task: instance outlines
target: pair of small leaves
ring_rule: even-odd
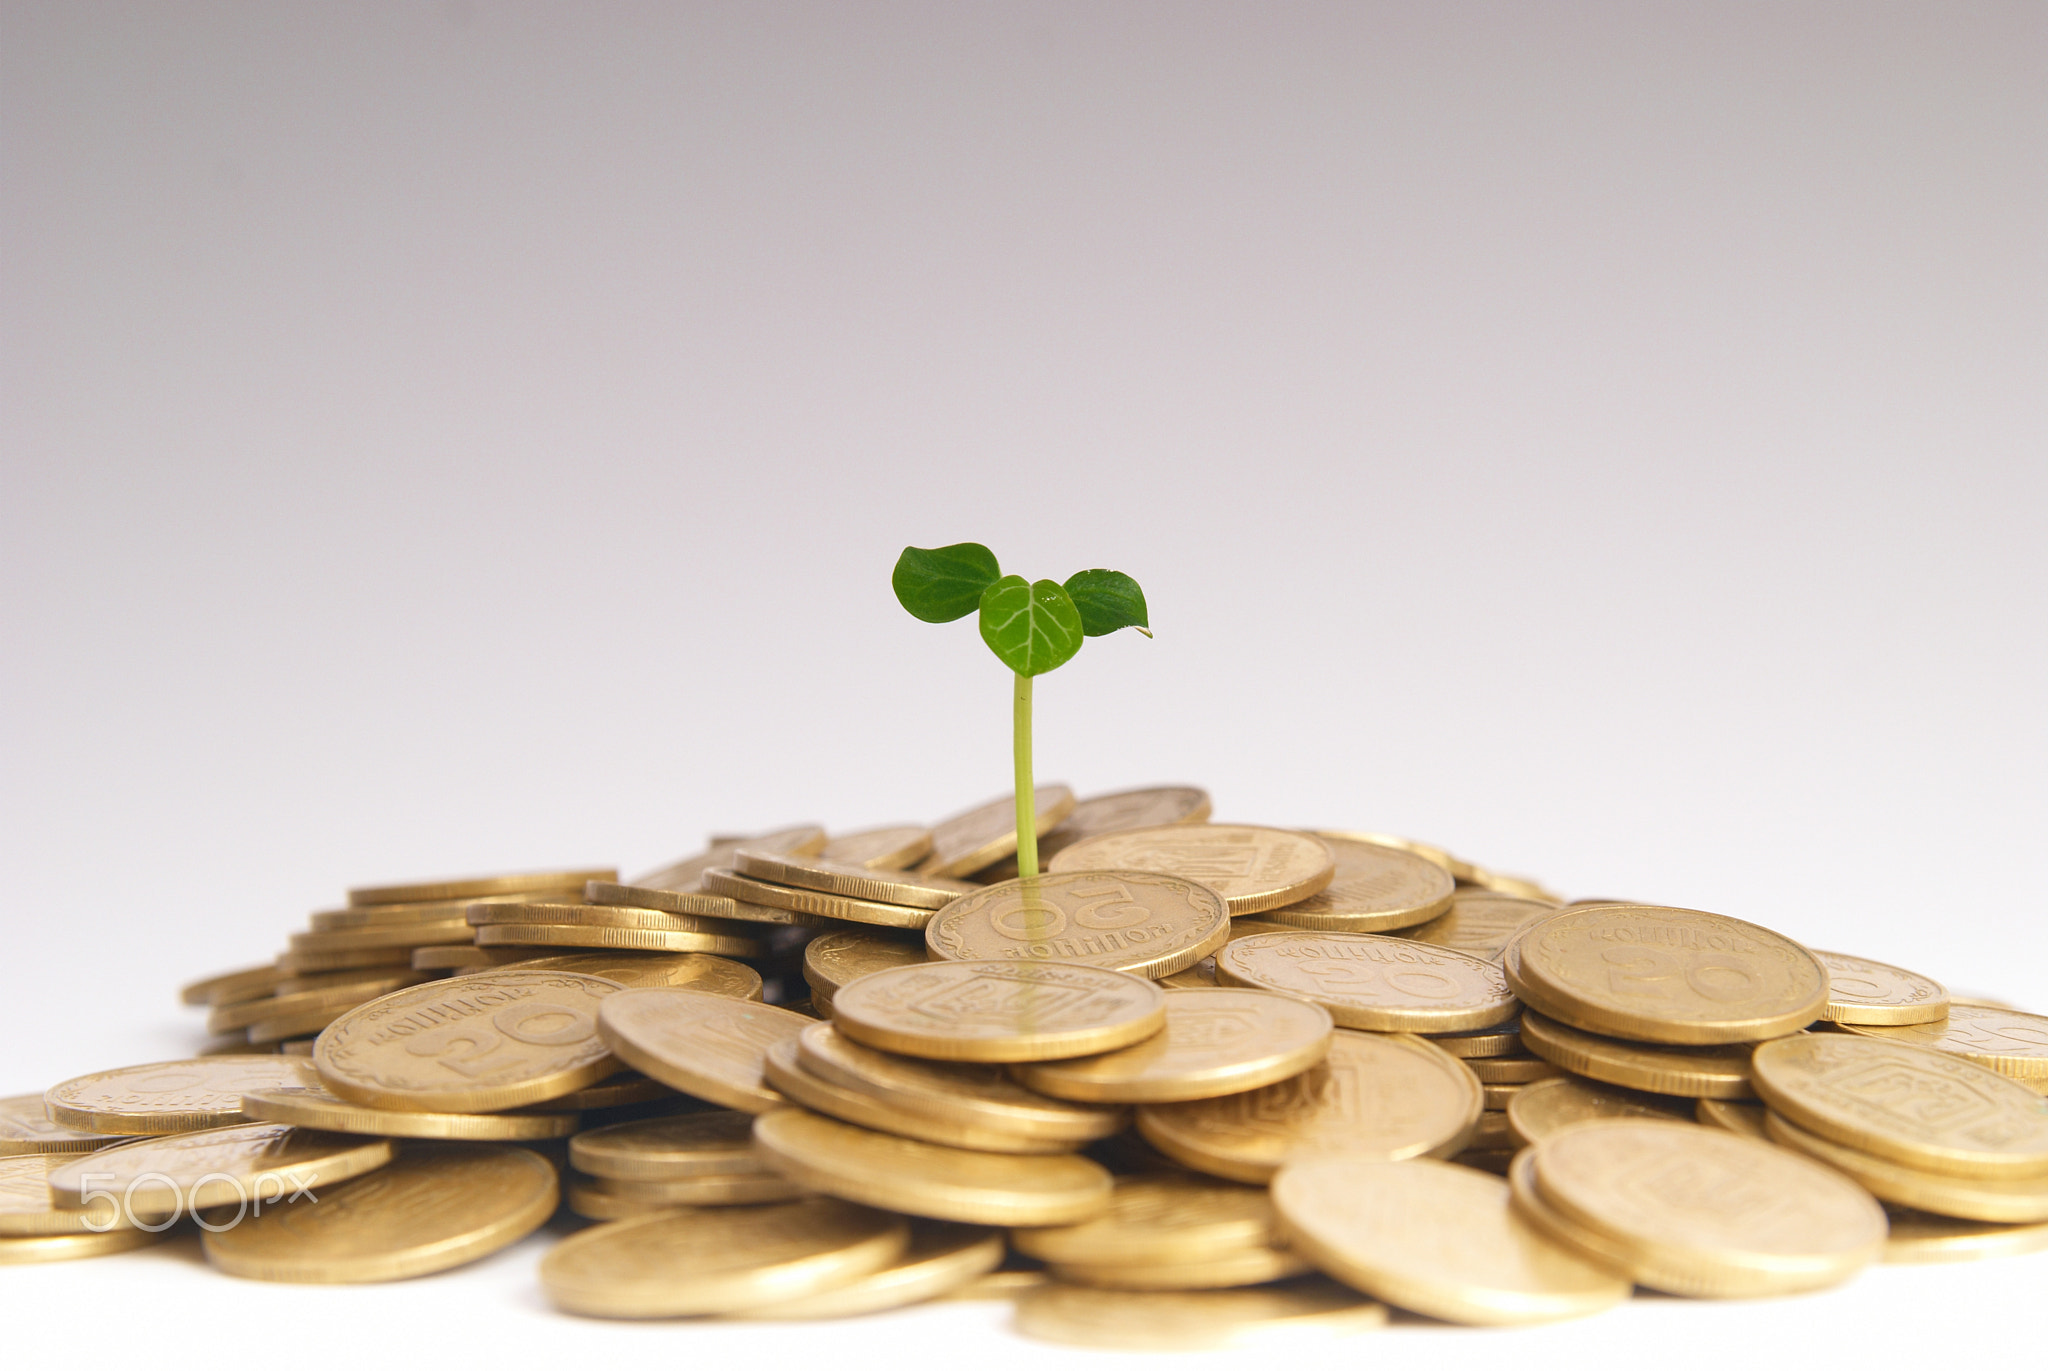
[[[935,549],[905,548],[891,578],[898,599],[913,616],[928,622],[951,622],[979,609],[981,636],[998,658],[1019,675],[1033,676],[1053,670],[1076,655],[1085,636],[1101,636],[1129,626],[1151,636],[1143,593],[1134,579],[1120,572],[1098,569],[1078,572],[1064,583],[1002,575],[995,554],[980,544],[966,543]]]

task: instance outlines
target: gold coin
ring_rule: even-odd
[[[627,993],[610,981],[569,973],[507,967],[399,991],[348,1012],[323,1032],[313,1053],[321,1084],[340,1098],[380,1108],[453,1113],[489,1113],[554,1099],[601,1080],[619,1068],[597,1033],[597,1011],[607,997]]]
[[[1320,836],[1341,838],[1393,848],[1420,856],[1440,867],[1458,881],[1467,880],[1476,869],[1439,846],[1401,836],[1377,832],[1348,830],[1318,830]]]
[[[765,945],[756,939],[723,934],[626,928],[610,928],[581,925],[523,924],[483,926],[473,930],[479,947],[509,946],[586,948],[618,951],[689,952],[756,957],[765,955]]]
[[[803,1189],[779,1174],[765,1170],[757,1172],[695,1176],[659,1181],[598,1178],[578,1182],[579,1189],[587,1194],[594,1192],[642,1213],[656,1208],[711,1207],[782,1202],[801,1197]]]
[[[1005,1249],[1002,1235],[982,1227],[925,1221],[913,1224],[910,1244],[901,1258],[889,1266],[836,1289],[790,1301],[749,1309],[738,1317],[756,1320],[789,1320],[851,1317],[905,1306],[948,1295],[989,1272],[1002,1262]]]
[[[1790,1151],[1719,1129],[1643,1119],[1600,1119],[1565,1128],[1532,1148],[1535,1189],[1547,1204],[1571,1222],[1600,1235],[1626,1257],[1628,1274],[1638,1283],[1673,1294],[1739,1298],[1816,1289],[1843,1281],[1880,1255],[1885,1235],[1885,1215],[1871,1196],[1839,1173]]]
[[[1762,1137],[1800,1152],[1843,1172],[1879,1199],[1957,1218],[2006,1223],[2048,1221],[2048,1177],[1978,1178],[1952,1176],[1904,1165],[1855,1148],[1845,1147],[1797,1126],[1774,1111],[1763,1112]]]
[[[1392,1163],[1321,1157],[1287,1165],[1273,1181],[1273,1201],[1288,1244],[1346,1283],[1402,1308],[1457,1323],[1496,1325],[1539,1322],[1587,1315],[1619,1303],[1629,1295],[1629,1282],[1546,1238],[1512,1212],[1507,1183],[1468,1168],[1427,1161]]]
[[[1411,927],[1435,919],[1450,909],[1456,883],[1439,865],[1412,852],[1350,838],[1331,832],[1318,832],[1335,857],[1335,876],[1323,891],[1273,912],[1272,921],[1293,927],[1332,932],[1375,933]]]
[[[497,903],[471,905],[465,921],[473,928],[503,925],[542,924],[749,936],[756,931],[743,922],[626,906],[549,903]]]
[[[21,1156],[69,1154],[96,1151],[120,1141],[119,1137],[75,1130],[52,1122],[46,1113],[43,1094],[33,1094],[0,1099],[0,1158]]]
[[[395,1150],[390,1140],[319,1132],[258,1122],[136,1140],[53,1167],[48,1174],[48,1189],[56,1205],[93,1212],[103,1221],[115,1206],[123,1221],[132,1222],[223,1206],[277,1202],[378,1169],[392,1159]]]
[[[752,1150],[752,1115],[741,1111],[717,1110],[624,1122],[578,1133],[570,1142],[569,1161],[577,1170],[596,1177],[626,1181],[666,1181],[699,1177],[766,1174],[768,1169]]]
[[[1522,1017],[1522,1040],[1527,1049],[1568,1071],[1603,1082],[1661,1094],[1728,1099],[1754,1099],[1750,1076],[1750,1047],[1746,1044],[1706,1046],[1674,1046],[1638,1043],[1582,1032],[1527,1010]]]
[[[848,1038],[828,1023],[809,1025],[796,1039],[797,1064],[812,1075],[873,1097],[887,1109],[952,1119],[1012,1142],[996,1151],[1063,1151],[1119,1132],[1128,1122],[1128,1112],[1116,1107],[1046,1098],[1016,1082],[999,1065],[968,1062],[937,1062],[883,1052]]]
[[[1310,1263],[1286,1248],[1264,1246],[1246,1248],[1196,1260],[1154,1263],[1058,1263],[1048,1269],[1056,1280],[1071,1284],[1128,1291],[1201,1290],[1260,1285],[1311,1271]]]
[[[1199,883],[1223,896],[1232,915],[1253,914],[1297,903],[1327,888],[1335,875],[1335,860],[1327,843],[1312,834],[1244,825],[1175,824],[1101,835],[1078,842],[1057,854],[1046,868],[1054,874],[1155,872]]]
[[[1165,995],[1153,983],[1123,972],[1084,965],[990,960],[933,962],[873,972],[845,986],[833,999],[834,1025],[847,1036],[881,1050],[952,1061],[1036,1061],[1112,1050],[1152,1036],[1165,1025]]]
[[[1756,1091],[1771,1108],[1797,1125],[1830,1140],[1921,1169],[1968,1177],[2048,1176],[2048,1105],[2022,1084],[1956,1056],[1895,1042],[1837,1034],[1805,1034],[1759,1046],[1751,1063]]]
[[[580,869],[445,880],[393,886],[356,888],[349,891],[348,901],[351,906],[360,906],[469,900],[521,892],[578,889],[590,880],[617,881],[617,871],[605,869]]]
[[[1627,1248],[1601,1233],[1576,1222],[1544,1200],[1535,1178],[1536,1149],[1532,1146],[1521,1149],[1510,1160],[1506,1175],[1510,1187],[1511,1209],[1527,1224],[1561,1247],[1619,1276],[1630,1272],[1635,1262]]]
[[[288,1124],[331,1132],[392,1137],[476,1141],[511,1141],[566,1137],[575,1132],[578,1116],[568,1112],[503,1112],[492,1114],[433,1113],[378,1109],[345,1101],[318,1087],[274,1087],[244,1093],[243,1112],[253,1120]]]
[[[1416,941],[1457,950],[1498,962],[1508,943],[1533,921],[1556,911],[1556,906],[1545,902],[1463,889],[1454,895],[1449,912],[1404,934]]]
[[[773,1043],[793,1039],[811,1020],[783,1009],[684,989],[650,988],[622,991],[607,1002],[599,1016],[599,1030],[620,1059],[673,1088],[726,1107],[756,1113],[780,1107],[784,1099],[762,1082],[764,1054]]]
[[[1203,1291],[1123,1292],[1048,1282],[1026,1289],[1017,1299],[1013,1326],[1019,1334],[1044,1341],[1100,1348],[1148,1351],[1191,1351],[1262,1347],[1291,1351],[1310,1338],[1340,1338],[1385,1325],[1387,1308],[1320,1276],[1273,1285]]]
[[[519,947],[491,948],[478,948],[473,943],[436,945],[414,949],[410,961],[412,969],[422,971],[452,970],[458,973],[495,967],[530,960],[527,950]]]
[[[518,1147],[446,1144],[411,1148],[385,1168],[320,1193],[316,1202],[289,1203],[269,1208],[229,1227],[204,1232],[202,1242],[207,1260],[229,1275],[268,1281],[328,1284],[379,1282],[413,1278],[473,1262],[506,1247],[540,1227],[553,1214],[559,1193],[554,1168],[536,1153]]]
[[[1524,1087],[1519,1084],[1482,1083],[1483,1109],[1505,1111]]]
[[[410,968],[414,948],[406,946],[377,948],[354,948],[324,952],[293,950],[280,955],[276,965],[289,979],[342,971],[359,971],[375,968]]]
[[[1839,953],[1814,950],[1812,954],[1828,973],[1828,1001],[1822,1016],[1835,1022],[1874,1025],[1897,1025],[1933,1022],[1947,1017],[1950,999],[1944,987],[1930,978],[1883,963]]]
[[[797,1043],[782,1041],[769,1049],[764,1066],[764,1080],[791,1102],[837,1120],[923,1142],[979,1152],[1020,1155],[1057,1155],[1073,1151],[1077,1144],[1042,1140],[997,1129],[952,1113],[902,1107],[869,1091],[852,1088],[803,1068]]]
[[[1762,1105],[1703,1098],[1695,1103],[1694,1120],[1703,1125],[1722,1128],[1728,1131],[1759,1139],[1770,1139],[1766,1123],[1767,1110]]]
[[[863,975],[890,967],[923,963],[928,957],[923,941],[870,932],[850,931],[824,933],[811,940],[804,949],[803,975],[815,996],[823,996],[827,1002],[847,983]]]
[[[606,1223],[641,1218],[655,1214],[695,1212],[695,1207],[678,1204],[653,1203],[599,1189],[590,1181],[571,1178],[563,1197],[563,1202],[570,1212],[583,1218]]]
[[[308,1062],[271,1055],[218,1055],[91,1073],[56,1085],[43,1096],[48,1118],[57,1124],[84,1132],[114,1135],[169,1135],[247,1121],[240,1104],[245,1091],[279,1085],[315,1084],[313,1070]]]
[[[248,1028],[247,1035],[253,1051],[274,1050],[279,1043],[316,1034],[355,1005],[343,1005],[307,1011],[274,1019],[259,1021]]]
[[[1951,1007],[1958,1005],[1989,1009],[2018,1010],[2019,1006],[2000,998],[1964,991],[1966,992],[1951,992],[1950,999]]]
[[[104,1231],[116,1226],[133,1226],[132,1217],[120,1209],[119,1191],[101,1192],[89,1206],[76,1204],[60,1208],[47,1181],[51,1172],[74,1161],[74,1157],[34,1155],[0,1158],[0,1241],[30,1237],[43,1237]]]
[[[1886,1205],[1889,1229],[1882,1259],[1886,1264],[1917,1264],[1968,1261],[2030,1253],[2048,1249],[2048,1223],[2018,1224],[1989,1223],[1918,1212]]]
[[[1842,1025],[1852,1033],[1952,1054],[2028,1084],[2036,1093],[2048,1093],[2048,1017],[2012,1010],[1952,1004],[1946,1019],[1933,1023],[1885,1027],[1846,1022]]]
[[[317,1039],[308,1037],[288,1040],[275,1045],[280,1053],[288,1054],[304,1058],[310,1058]]]
[[[1007,795],[949,817],[933,826],[931,852],[916,869],[923,876],[964,877],[1013,855],[1017,851],[1016,796]],[[1035,832],[1047,832],[1067,817],[1075,807],[1075,798],[1067,785],[1038,785],[1033,794]]]
[[[636,1071],[629,1070],[616,1073],[592,1085],[547,1101],[546,1106],[549,1110],[578,1112],[613,1108],[659,1100],[677,1100],[677,1091]]]
[[[1161,987],[1177,989],[1198,989],[1217,988],[1218,984],[1215,969],[1215,962],[1213,954],[1188,968],[1156,978]]]
[[[1318,1005],[1265,991],[1218,988],[1167,991],[1165,1029],[1134,1045],[1099,1055],[1013,1066],[1010,1071],[1030,1088],[1059,1098],[1099,1102],[1150,1103],[1206,1099],[1262,1087],[1306,1071],[1326,1057],[1334,1027],[1329,1014]]]
[[[400,970],[372,978],[353,978],[339,985],[275,995],[216,1008],[207,1016],[207,1032],[226,1033],[265,1021],[291,1017],[311,1010],[351,1008],[381,995],[426,980],[424,976],[408,970]]]
[[[1455,1056],[1466,1059],[1505,1056],[1522,1052],[1519,1017],[1502,1023],[1467,1032],[1427,1034],[1429,1040]]]
[[[794,1300],[850,1284],[897,1261],[907,1248],[910,1230],[902,1218],[823,1197],[812,1197],[784,1204],[656,1214],[586,1230],[557,1244],[541,1262],[540,1279],[551,1301],[567,1312],[605,1317],[652,1318],[728,1313]]]
[[[277,982],[284,975],[273,962],[262,965],[214,975],[187,984],[180,989],[180,1001],[189,1007],[231,1003],[272,993]]]
[[[912,866],[929,855],[932,845],[932,831],[921,825],[890,825],[829,838],[818,855],[827,860],[877,871],[899,871]]]
[[[561,971],[599,977],[629,988],[668,987],[689,989],[729,998],[761,1001],[764,989],[762,978],[752,967],[703,953],[642,953],[623,951],[576,953],[530,959],[520,964],[527,969]]]
[[[298,932],[290,935],[290,951],[294,954],[327,954],[392,949],[409,949],[432,944],[466,942],[471,936],[470,925],[459,915],[451,919],[397,926],[376,926],[327,932]]]
[[[481,904],[514,904],[544,901],[580,902],[584,886],[581,882],[575,886],[428,902],[344,907],[340,909],[314,912],[308,924],[313,931],[324,932],[369,927],[442,922],[464,917],[471,908]]]
[[[1604,905],[1556,912],[1533,925],[1519,938],[1519,966],[1509,968],[1511,984],[1522,1000],[1554,1019],[1585,1031],[1659,1043],[1701,1045],[1756,1041],[1793,1033],[1819,1017],[1827,1002],[1827,974],[1807,949],[1769,930],[1713,913],[1653,906]]]
[[[630,886],[686,893],[700,892],[702,874],[711,868],[729,866],[732,853],[742,846],[806,855],[822,852],[827,840],[824,830],[814,825],[799,825],[751,837],[734,837],[713,841],[705,851],[634,879]],[[609,902],[590,896],[597,903]]]
[[[770,883],[739,874],[728,868],[715,868],[704,873],[703,883],[705,890],[733,898],[736,902],[787,910],[810,921],[829,919],[886,927],[915,929],[924,927],[932,917],[933,909],[877,902]]]
[[[1494,893],[1540,901],[1556,907],[1561,903],[1561,898],[1533,879],[1493,872],[1473,866],[1467,878],[1470,884]]]
[[[784,1109],[760,1116],[755,1123],[755,1142],[772,1164],[797,1183],[841,1198],[920,1217],[1017,1227],[1079,1222],[1107,1207],[1112,1177],[1099,1164],[1076,1155],[1022,1156],[973,1151],[918,1141],[855,1126],[801,1109]]]
[[[1462,1059],[1483,1085],[1525,1084],[1557,1077],[1562,1074],[1559,1068],[1544,1059],[1528,1056]]]
[[[1172,1159],[1199,1171],[1255,1184],[1268,1180],[1284,1164],[1324,1153],[1373,1160],[1451,1156],[1462,1150],[1475,1129],[1483,1105],[1481,1087],[1461,1062],[1416,1037],[1336,1030],[1325,1061],[1299,1075],[1260,1089],[1214,1099],[1141,1107],[1137,1118],[1144,1138]]]
[[[930,955],[948,960],[1006,959],[1081,964],[1157,978],[1193,964],[1228,941],[1231,917],[1222,897],[1208,887],[1177,877],[1141,871],[1108,870],[1049,875],[1006,882],[957,898],[931,918],[924,931]]]
[[[1025,1292],[1047,1284],[1051,1278],[1041,1267],[1016,1268],[999,1267],[967,1283],[942,1297],[949,1300],[990,1300],[1013,1301]]]
[[[1042,863],[1074,843],[1100,834],[1179,823],[1198,823],[1209,819],[1212,804],[1206,791],[1196,787],[1168,786],[1097,795],[1079,800],[1066,818],[1048,831],[1039,832],[1039,855]],[[1014,855],[979,872],[978,878],[988,883],[1015,878],[1018,874]]]
[[[1107,1209],[1095,1217],[1078,1224],[1018,1230],[1011,1239],[1018,1252],[1050,1262],[1101,1265],[1119,1263],[1165,1264],[1197,1261],[1270,1246],[1276,1239],[1274,1211],[1266,1190],[1189,1172],[1117,1177]]]
[[[116,1228],[105,1232],[0,1239],[0,1266],[24,1265],[111,1255],[154,1244],[169,1235],[169,1224],[155,1230],[129,1227]]]
[[[959,895],[981,889],[977,884],[950,878],[918,875],[897,871],[878,871],[859,865],[831,861],[823,857],[794,857],[743,847],[734,854],[733,872],[751,880],[873,903],[937,910]],[[829,913],[823,906],[808,912]]]
[[[1605,1085],[1572,1077],[1561,1077],[1538,1082],[1516,1095],[1506,1108],[1506,1121],[1518,1146],[1530,1146],[1573,1124],[1596,1118],[1644,1117],[1684,1120],[1693,1101]]]
[[[725,897],[694,891],[674,891],[653,887],[594,881],[586,884],[582,892],[583,901],[591,905],[653,910],[672,914],[731,920],[737,917],[733,901]]]
[[[1519,1007],[1499,966],[1469,954],[1384,936],[1303,931],[1233,940],[1216,954],[1218,980],[1227,985],[1250,986],[1306,999],[1325,1007],[1340,1026],[1390,1032],[1450,1032],[1483,1028],[1500,1023]]]

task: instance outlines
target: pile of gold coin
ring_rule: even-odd
[[[839,1319],[941,1298],[1009,1299],[1022,1335],[1091,1346],[1205,1348],[1360,1334],[1399,1309],[1458,1324],[1511,1324],[1587,1316],[1645,1290],[1705,1299],[1795,1294],[1841,1283],[1872,1261],[1954,1261],[2048,1249],[2048,1018],[1955,998],[1930,978],[1705,911],[1606,900],[1566,903],[1542,887],[1391,834],[1214,823],[1207,793],[1183,785],[1084,798],[1057,784],[1036,792],[1046,871],[1020,880],[1009,796],[926,825],[715,836],[705,850],[627,883],[605,868],[358,888],[265,964],[186,987],[215,1037],[201,1056],[96,1073],[0,1103],[0,1264],[117,1253],[195,1225],[208,1262],[249,1280],[357,1283],[421,1276],[480,1258],[549,1228],[541,1286],[566,1314],[604,1318]]]

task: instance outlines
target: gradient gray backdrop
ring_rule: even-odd
[[[1159,637],[1101,639],[1040,687],[1039,774],[1090,790],[1181,779],[1210,786],[1222,818],[1405,831],[1567,891],[1707,906],[2048,1010],[2043,701],[2048,699],[2048,7],[2035,4],[1031,4],[8,4],[0,12],[0,452],[0,709],[0,1094],[191,1047],[199,1029],[171,1000],[181,979],[263,957],[350,883],[566,862],[652,867],[719,829],[936,817],[1007,784],[1007,679],[968,626],[913,623],[886,586],[899,547],[978,538],[1033,577],[1109,564],[1144,582]],[[8,1275],[37,1300],[156,1291],[163,1328],[380,1310],[431,1343],[508,1310],[522,1340],[645,1350],[973,1347],[978,1361],[1031,1358],[987,1308],[907,1315],[894,1333],[620,1330],[541,1317],[525,1248],[478,1274],[374,1293],[250,1292],[165,1255]],[[1414,1329],[1433,1359],[1565,1356],[1651,1337],[1676,1360],[1883,1325],[1889,1346],[1942,1345],[1937,1305],[1999,1326],[1987,1268],[1876,1272],[1843,1296],[1738,1310],[1657,1303],[1505,1345]],[[469,1292],[461,1329],[434,1320],[449,1289]]]

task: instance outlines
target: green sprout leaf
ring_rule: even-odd
[[[904,548],[891,577],[894,591],[905,609],[920,620],[935,623],[951,622],[974,612],[981,604],[984,593],[1001,575],[997,558],[988,548],[977,543],[961,543],[935,549]]]
[[[1070,595],[1059,583],[1047,579],[1028,584],[1021,576],[1011,575],[996,581],[982,593],[980,601],[980,633],[995,655],[1020,676],[1030,677],[1053,670],[1073,657],[1084,640],[1082,617]]]
[[[1134,627],[1149,638],[1151,634],[1145,598],[1137,582],[1127,574],[1107,569],[1091,569],[1078,572],[1067,580],[1064,587],[1079,613],[1084,632],[1089,636],[1102,636],[1126,627]]]

